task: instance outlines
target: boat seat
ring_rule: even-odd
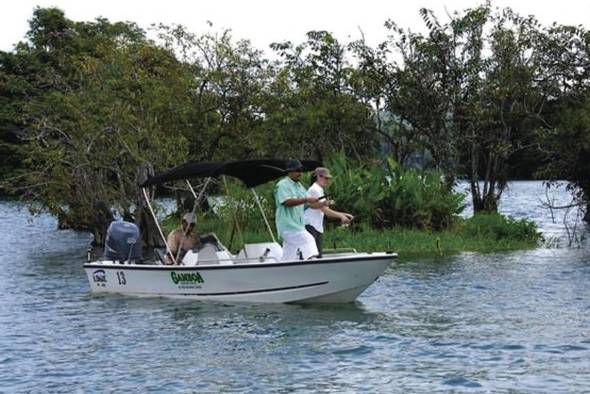
[[[219,264],[219,259],[217,255],[218,249],[217,245],[210,243],[205,243],[198,251],[198,260],[197,264]]]
[[[200,245],[197,250],[193,251],[197,252],[202,248],[208,245],[214,245],[217,247],[218,251],[225,250],[227,249],[224,247],[215,233],[206,233],[208,234],[200,235],[199,237]]]
[[[182,265],[192,266],[199,265],[233,264],[233,257],[221,243],[215,234],[211,233],[200,237],[200,243],[198,247],[187,252],[182,261]]]

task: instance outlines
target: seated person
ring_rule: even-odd
[[[187,213],[182,217],[181,225],[170,233],[167,238],[167,242],[172,256],[168,252],[165,258],[164,264],[171,265],[180,262],[188,250],[197,249],[199,248],[201,244],[200,237],[192,231],[196,223],[195,216],[191,213]]]

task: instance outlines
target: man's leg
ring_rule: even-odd
[[[280,261],[293,260],[297,259],[297,244],[295,243],[294,234],[293,232],[286,231],[281,234],[282,241],[283,239],[282,245],[282,249],[283,253]]]
[[[298,232],[298,247],[301,252],[301,257],[304,261],[312,257],[318,255],[318,251],[316,243],[314,237],[310,233],[305,230],[301,230],[303,231]]]
[[[322,257],[321,233],[314,228],[314,227],[310,225],[306,225],[305,227],[308,232],[312,235],[315,241],[318,251],[318,257]]]
[[[283,241],[283,252],[282,261],[289,260],[297,260],[301,258],[305,260],[312,256],[316,256],[318,252],[314,237],[305,230],[295,232],[291,231],[286,231],[281,234]]]

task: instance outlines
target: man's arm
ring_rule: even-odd
[[[318,203],[318,199],[313,197],[305,197],[301,198],[289,198],[283,201],[281,204],[286,207],[292,207],[297,206],[303,204],[309,204],[310,206],[313,204]]]
[[[177,237],[176,237],[174,232],[172,232],[168,235],[167,240],[167,242],[169,249],[165,256],[166,264],[171,265],[175,264],[175,258],[179,247],[178,242],[179,244]]]
[[[353,216],[350,214],[336,211],[331,209],[327,206],[323,206],[325,207],[320,208],[325,215],[332,218],[339,219],[343,225],[349,222],[353,219]]]
[[[325,200],[321,201],[318,199],[318,201],[314,203],[308,203],[309,207],[314,209],[318,209],[327,208],[329,204],[329,201]]]

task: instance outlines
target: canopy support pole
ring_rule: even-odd
[[[166,239],[160,226],[156,216],[151,205],[147,192],[145,187],[142,187],[143,194],[146,201],[148,207],[151,213],[157,228],[162,239],[166,247],[167,256],[168,255],[170,255],[174,261],[172,262],[176,263],[176,261],[173,256],[170,249]]]
[[[203,186],[198,196],[197,196],[195,191],[191,184],[187,178],[186,182],[195,199],[195,207],[201,199],[208,185],[212,178],[211,177],[207,177]]]
[[[203,186],[200,191],[198,197],[195,191],[188,179],[185,180],[195,200],[191,213],[191,215],[194,219],[195,212],[207,186],[211,179],[211,177],[207,177]],[[175,258],[175,262],[179,260],[181,251],[182,249],[182,245],[187,236],[190,230],[188,226],[183,232],[180,244]]]
[[[251,188],[252,192],[255,197],[256,202],[259,208],[266,225],[267,228],[272,239],[274,243],[277,243],[276,238],[275,240],[274,234],[272,230],[268,220],[266,216],[260,201],[258,195],[254,189],[255,188]]]
[[[238,221],[237,216],[238,215],[234,215],[234,223],[243,245],[245,242],[245,240]],[[223,182],[226,190],[226,194],[230,197],[230,191],[227,182],[225,174],[223,177],[222,175]]]

